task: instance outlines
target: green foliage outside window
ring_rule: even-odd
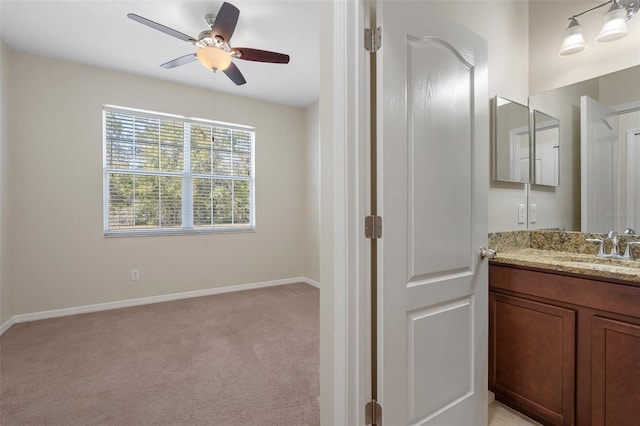
[[[105,109],[104,119],[105,145],[105,174],[109,188],[105,196],[108,207],[106,231],[148,230],[157,229],[200,229],[226,227],[252,227],[252,190],[253,184],[252,163],[253,131],[226,127],[213,124],[204,124],[178,119],[141,115],[117,110]],[[185,205],[185,199],[192,199],[192,203]]]

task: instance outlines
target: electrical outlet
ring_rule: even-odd
[[[526,208],[525,204],[518,204],[518,224],[524,224],[526,221]]]
[[[132,269],[131,272],[131,280],[135,281],[140,279],[140,270],[138,269]]]
[[[530,223],[536,223],[537,219],[537,208],[536,204],[531,204],[530,207]]]

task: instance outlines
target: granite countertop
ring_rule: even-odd
[[[553,271],[584,275],[594,277],[605,278],[640,283],[640,261],[626,261],[618,259],[598,258],[593,254],[549,250],[528,248],[499,252],[491,262],[495,264],[524,266]]]

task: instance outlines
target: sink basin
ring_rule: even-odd
[[[613,273],[614,274],[625,274],[640,275],[640,265],[631,261],[626,261],[618,259],[611,259],[595,258],[597,259],[586,260],[584,259],[567,261],[566,263],[575,265],[588,270],[595,270]]]
[[[557,260],[570,262],[590,264],[595,264],[617,266],[628,268],[640,268],[640,261],[632,260],[626,260],[615,258],[603,258],[590,255],[575,253],[557,252],[555,256],[554,256]]]

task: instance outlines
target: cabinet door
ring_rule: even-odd
[[[575,311],[568,309],[492,292],[490,296],[490,384],[498,399],[520,410],[549,424],[558,425],[572,425],[574,417],[575,337]]]
[[[640,418],[640,325],[594,316],[592,324],[592,425],[622,426],[627,425],[637,426]]]

